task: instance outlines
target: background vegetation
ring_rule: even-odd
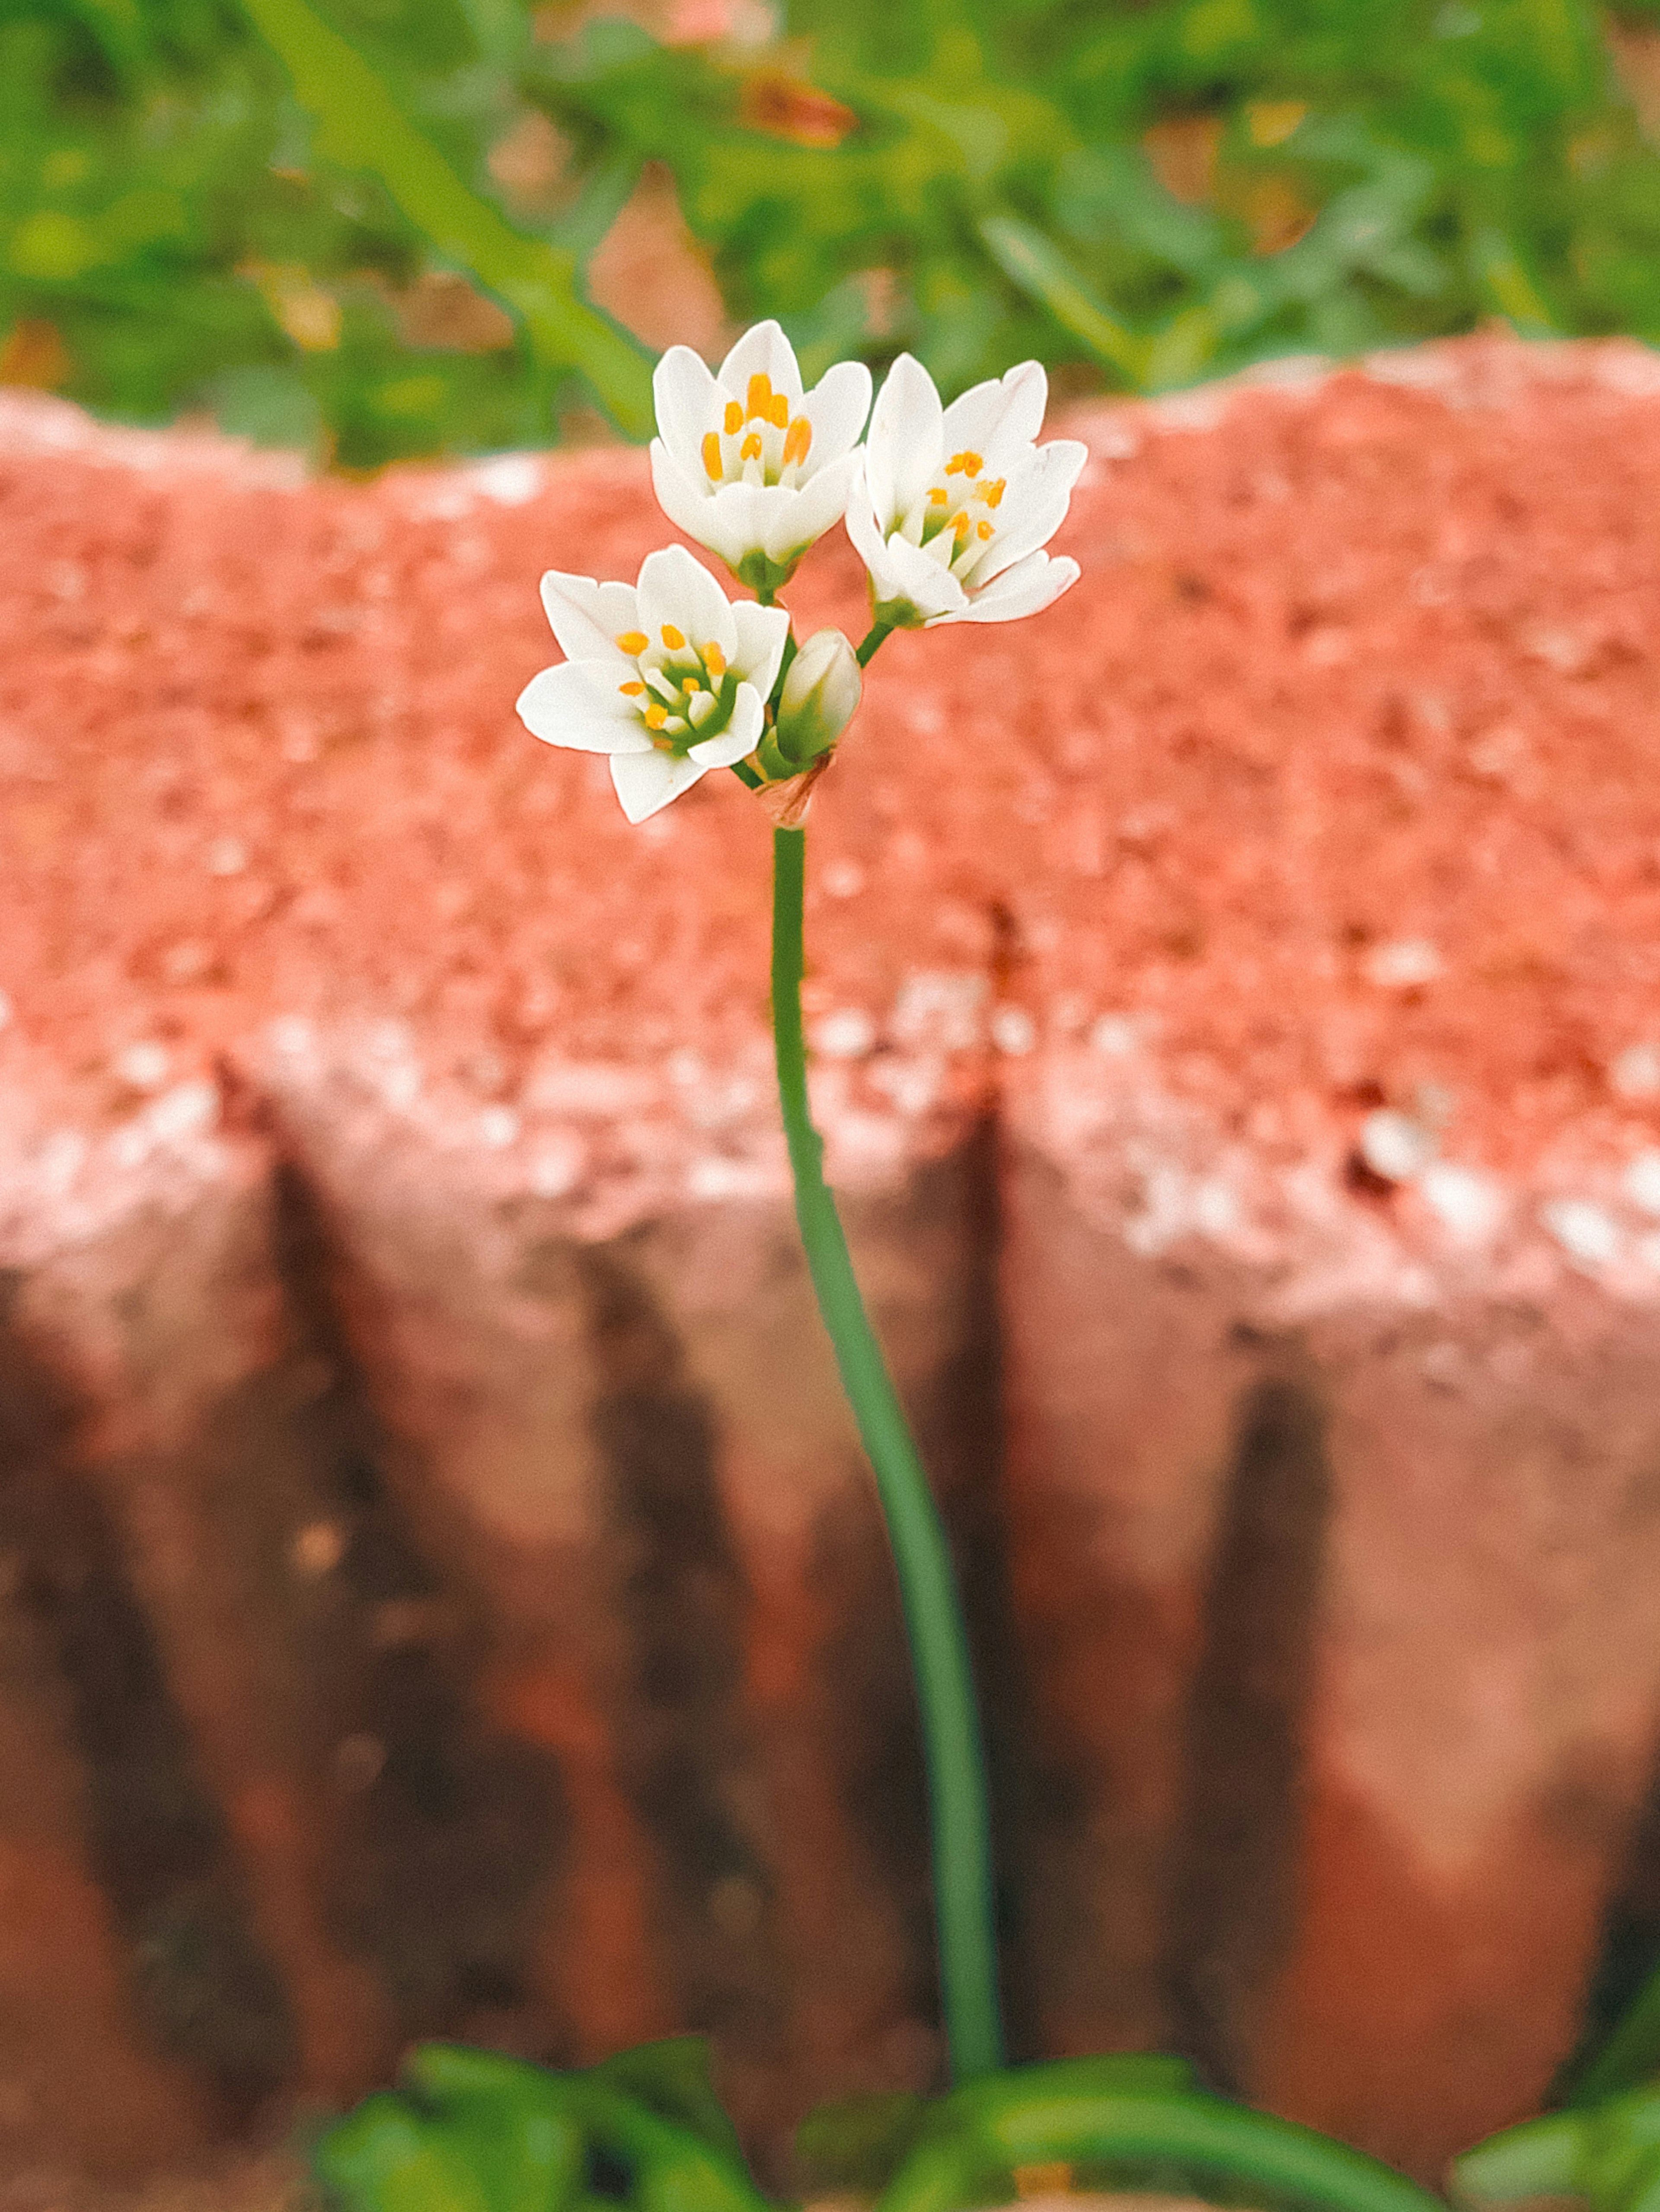
[[[1160,389],[1288,351],[1348,352],[1505,318],[1526,333],[1627,331],[1660,343],[1660,160],[1639,118],[1660,46],[1660,0],[1612,17],[1586,0],[635,0],[637,19],[514,0],[310,0],[317,22],[348,40],[391,94],[388,118],[438,149],[455,220],[435,222],[408,161],[380,154],[362,102],[318,95],[342,81],[325,54],[309,95],[276,0],[0,0],[0,380],[52,387],[114,416],[158,421],[187,412],[359,469],[404,455],[541,443],[590,422],[595,393],[635,430],[643,356],[592,313],[581,345],[538,331],[533,299],[547,273],[575,286],[643,177],[668,205],[667,177],[732,319],[779,315],[812,370],[849,350],[880,363],[909,346],[952,388],[1037,353],[1074,384]]]

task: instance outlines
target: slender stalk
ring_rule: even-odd
[[[778,1084],[794,1183],[796,1212],[818,1303],[875,1478],[897,1566],[921,1710],[930,1797],[935,1905],[944,2017],[953,2079],[962,2083],[1003,2065],[988,1804],[981,1732],[959,1595],[943,1525],[859,1290],[837,1211],[822,1170],[823,1142],[810,1117],[800,996],[804,957],[805,831],[798,827],[775,830],[772,1002]]]

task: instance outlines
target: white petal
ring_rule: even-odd
[[[541,596],[554,635],[569,660],[604,658],[617,652],[616,637],[637,627],[635,587],[616,581],[599,582],[587,577],[552,571],[541,579]]]
[[[858,454],[849,452],[807,480],[800,489],[768,488],[760,494],[763,547],[770,558],[781,563],[797,556],[842,519],[859,466]]]
[[[726,396],[702,358],[688,346],[670,347],[657,364],[653,380],[656,418],[660,436],[681,469],[689,474],[702,469],[702,447],[704,435],[721,423]]]
[[[744,683],[738,687],[732,721],[718,736],[691,745],[689,757],[705,769],[730,766],[753,751],[762,735],[764,718],[762,698],[751,685]]]
[[[520,716],[532,733],[546,743],[579,750],[611,754],[648,751],[654,749],[635,709],[617,692],[611,665],[569,661],[538,672],[526,686],[516,703]]]
[[[886,558],[886,543],[876,519],[862,473],[854,486],[844,520],[848,536],[876,585],[878,598],[893,596],[883,588],[884,580],[891,574]]]
[[[724,360],[719,372],[719,382],[732,395],[745,402],[749,379],[758,372],[769,375],[774,391],[786,393],[793,413],[798,410],[802,396],[802,385],[794,352],[777,321],[769,319],[755,325],[740,337]]]
[[[757,690],[763,701],[771,694],[790,626],[790,616],[784,607],[763,607],[752,601],[739,601],[732,608],[737,635],[737,647],[730,661],[736,672]]]
[[[926,550],[896,535],[891,536],[885,550],[885,566],[891,583],[879,581],[878,598],[906,599],[926,618],[961,611],[968,605],[968,594],[949,569]]]
[[[871,406],[872,377],[863,362],[846,362],[836,364],[803,399],[800,409],[813,428],[807,465],[815,472],[851,450],[864,427]]]
[[[1047,543],[1067,516],[1073,487],[1087,456],[1087,447],[1075,441],[1054,441],[1035,450],[1030,467],[1010,477],[1003,504],[1006,518],[974,578],[976,582],[987,581]]]
[[[1032,361],[1017,365],[999,380],[988,380],[962,394],[944,413],[943,433],[946,458],[960,450],[977,451],[990,462],[1000,447],[1005,451],[1035,441],[1041,428],[1047,400],[1047,376],[1040,363]]]
[[[673,546],[651,553],[642,564],[636,592],[641,625],[654,647],[662,644],[661,631],[666,625],[677,629],[694,648],[716,641],[730,662],[737,649],[738,637],[731,605],[713,577],[684,547]]]
[[[961,611],[939,617],[939,622],[1000,622],[1042,612],[1075,582],[1080,573],[1078,563],[1068,556],[1052,557],[1039,550],[1000,574]]]
[[[659,811],[700,779],[706,771],[704,765],[686,757],[677,758],[653,748],[645,755],[615,756],[610,764],[613,784],[629,821],[636,823]]]
[[[722,487],[709,504],[712,511],[704,541],[735,572],[746,555],[762,547],[765,533],[765,488],[743,481]]]
[[[701,543],[710,544],[709,531],[714,520],[714,502],[704,478],[701,483],[681,468],[660,438],[651,442],[650,457],[654,489],[660,505],[672,524]]]
[[[866,477],[878,521],[885,535],[924,496],[943,461],[943,416],[938,393],[926,369],[908,353],[897,358],[875,402],[866,449]]]

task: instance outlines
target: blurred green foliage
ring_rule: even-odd
[[[1505,318],[1526,333],[1626,331],[1660,343],[1660,164],[1613,69],[1605,15],[1585,0],[787,0],[771,34],[666,46],[633,21],[587,10],[575,34],[524,0],[312,0],[318,16],[358,50],[477,212],[435,244],[390,164],[309,112],[239,0],[0,0],[0,378],[52,386],[112,416],[153,420],[204,410],[229,428],[366,468],[399,455],[544,442],[595,393],[635,429],[641,365],[585,307],[587,341],[566,348],[525,312],[523,269],[581,270],[648,161],[666,167],[736,321],[776,313],[812,372],[847,351],[881,363],[909,347],[952,389],[1034,354],[1086,385],[1163,389],[1286,352],[1346,353]],[[510,159],[530,130],[557,155],[536,191],[514,190]],[[1660,0],[1640,0],[1615,26],[1627,49],[1660,33]],[[508,316],[441,274],[467,262]],[[495,241],[489,268],[465,240]]]
[[[634,2048],[584,2072],[556,2073],[500,2054],[451,2044],[420,2045],[405,2057],[398,2087],[370,2096],[322,2132],[313,2148],[312,2167],[328,2200],[350,2212],[770,2212],[749,2173],[735,2133],[710,2081],[706,2049],[699,2038],[679,2038]]]

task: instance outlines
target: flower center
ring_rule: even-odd
[[[654,647],[646,631],[632,630],[617,635],[614,641],[634,662],[638,674],[618,686],[621,694],[634,702],[654,747],[673,756],[684,756],[694,744],[720,733],[730,723],[739,678],[727,665],[723,650],[715,641],[695,647],[676,625],[665,623],[660,629],[660,647]]]
[[[712,489],[735,482],[795,488],[799,484],[812,443],[812,425],[804,412],[791,417],[787,394],[775,391],[765,372],[750,377],[745,400],[730,399],[725,405],[721,428],[708,431],[701,442],[703,465]]]
[[[922,503],[917,543],[930,550],[961,581],[980,563],[996,536],[998,525],[991,517],[1000,505],[1006,488],[1006,478],[981,480],[984,464],[982,455],[966,449],[952,456],[943,469],[945,481],[930,487]]]

